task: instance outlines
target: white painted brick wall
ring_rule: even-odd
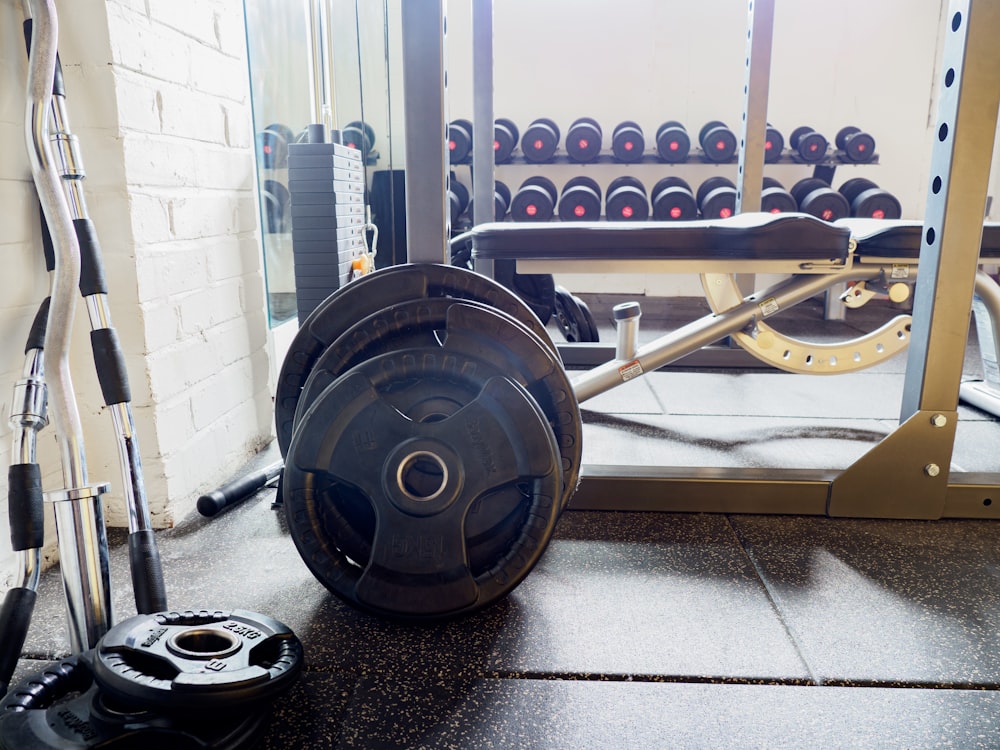
[[[85,185],[89,212],[97,227],[106,264],[112,318],[123,342],[146,481],[155,523],[165,527],[192,510],[198,493],[219,483],[272,438],[272,414],[264,289],[257,226],[253,147],[242,3],[238,0],[64,0],[59,4],[61,27],[60,53],[65,73],[71,129],[79,137],[87,176]],[[37,212],[24,148],[15,146],[0,163],[0,204],[5,206],[0,246],[8,278],[17,278],[0,301],[0,463],[9,464],[10,433],[6,423],[12,386],[22,368],[21,346],[37,304],[47,291],[48,279],[38,253]],[[90,359],[85,309],[78,308],[72,363],[92,479],[113,482],[106,509],[109,524],[123,524],[117,453]],[[20,3],[0,3],[0,138],[15,145],[23,142],[25,63],[20,33]],[[47,430],[39,444],[47,489],[62,485],[54,435]],[[10,583],[15,559],[0,541],[0,592]],[[6,474],[0,478],[0,539],[6,539]]]

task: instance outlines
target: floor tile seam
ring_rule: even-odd
[[[731,514],[725,514],[725,520],[746,559],[751,566],[768,600],[769,604],[787,636],[797,656],[806,670],[810,681],[817,686],[826,685],[825,681],[819,678],[807,655],[804,644],[798,636],[779,605],[777,596],[769,584],[761,568],[754,557],[750,552],[747,541],[735,526]]]
[[[810,678],[792,677],[674,674],[595,672],[570,672],[493,670],[482,675],[479,679],[502,681],[573,682],[630,683],[641,684],[682,684],[768,686],[792,686],[801,687],[818,686]]]

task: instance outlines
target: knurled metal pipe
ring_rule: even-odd
[[[630,361],[635,357],[638,347],[638,337],[639,323],[641,316],[641,310],[638,302],[630,301],[613,306],[612,312],[616,325],[616,359],[622,362]]]

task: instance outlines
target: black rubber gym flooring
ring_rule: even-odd
[[[975,521],[878,521],[811,517],[566,511],[540,564],[508,598],[482,613],[436,626],[392,624],[354,610],[327,592],[300,560],[279,513],[269,508],[274,490],[268,490],[210,521],[194,514],[158,536],[172,608],[251,609],[287,623],[303,641],[308,666],[295,688],[279,702],[261,745],[266,748],[512,748],[523,749],[640,748],[1000,748],[1000,523]],[[844,467],[892,428],[897,418],[903,361],[894,360],[863,374],[815,379],[764,371],[660,373],[584,404],[585,462],[673,465]],[[19,676],[68,651],[58,570],[47,572]],[[962,406],[954,464],[968,471],[997,469],[1000,427],[990,415]],[[133,615],[122,532],[111,532],[117,616]],[[274,460],[274,449],[255,458],[255,467]]]

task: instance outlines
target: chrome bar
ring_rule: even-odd
[[[69,620],[70,641],[74,652],[92,648],[110,626],[112,617],[107,543],[99,497],[87,487],[88,480],[82,429],[69,367],[69,352],[80,273],[80,251],[71,216],[51,152],[48,132],[58,33],[58,24],[53,0],[34,0],[29,5],[33,28],[28,70],[25,119],[26,143],[36,190],[51,234],[56,262],[52,280],[51,300],[44,349],[44,365],[48,378],[52,419],[60,447],[64,484],[69,488],[66,500],[56,503],[56,527]],[[81,502],[86,494],[91,494],[90,502]]]

